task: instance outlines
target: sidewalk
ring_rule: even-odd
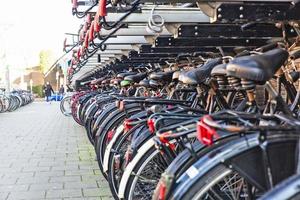
[[[72,118],[63,116],[60,112],[58,103],[54,102],[51,105],[44,102],[36,102],[10,113],[0,113],[0,199],[7,199],[11,200],[22,199],[105,199],[111,199],[108,184],[100,173],[95,157],[94,149],[89,143],[85,133],[84,128],[76,124]]]

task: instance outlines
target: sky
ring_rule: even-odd
[[[0,60],[1,58],[1,53],[6,52],[7,57],[6,62],[13,69],[22,69],[29,66],[34,66],[38,64],[38,58],[39,52],[43,49],[48,49],[52,50],[57,58],[62,54],[63,42],[65,37],[64,33],[76,33],[79,27],[81,21],[71,14],[72,5],[70,0],[0,0]],[[0,62],[0,71],[2,66]]]

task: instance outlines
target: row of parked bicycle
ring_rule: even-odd
[[[23,90],[16,90],[7,94],[4,92],[3,91],[0,95],[0,113],[7,112],[11,112],[15,110],[32,102],[33,102],[34,98],[31,92]]]
[[[300,45],[299,2],[251,1],[209,1],[178,3],[163,1],[119,1],[93,0],[88,3],[73,0],[73,14],[80,18],[87,17],[78,34],[78,42],[70,49],[76,49],[73,53],[68,72],[68,82],[77,91],[61,100],[61,112],[67,116],[71,115],[76,122],[85,127],[87,137],[95,149],[100,170],[108,182],[114,199],[138,200],[143,199],[163,200],[168,199],[211,199],[215,200],[260,199],[300,199],[299,179],[300,99]],[[138,33],[147,34],[147,45],[138,41]],[[141,30],[146,13],[150,13],[150,19],[146,24],[147,32]],[[80,5],[91,6],[86,12],[79,11]],[[121,38],[132,33],[133,37]],[[93,13],[93,8],[98,5],[97,11]],[[149,35],[149,28],[155,35]],[[170,32],[165,35],[165,28]]]
[[[100,169],[107,180],[115,199],[244,199],[269,198],[262,196],[279,183],[298,172],[298,155],[300,123],[299,118],[299,99],[300,91],[298,85],[299,73],[296,60],[300,54],[300,50],[294,49],[286,50],[278,43],[250,51],[244,51],[242,56],[224,57],[217,55],[211,57],[193,56],[193,63],[197,63],[196,67],[191,68],[188,63],[167,68],[136,68],[131,71],[125,71],[113,74],[107,71],[107,75],[90,83],[98,89],[77,92],[71,98],[71,112],[75,121],[86,128],[87,136],[95,148]],[[186,57],[182,56],[177,59],[183,61]]]

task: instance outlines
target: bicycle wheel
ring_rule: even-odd
[[[138,106],[133,104],[127,108],[126,112],[121,111],[117,110],[112,113],[111,114],[101,125],[101,126],[97,132],[97,139],[95,148],[97,156],[98,163],[101,171],[103,172],[103,168],[102,164],[106,147],[108,143],[107,141],[108,135],[111,131],[115,131],[116,128],[123,122],[127,115],[132,115],[140,111],[141,111],[140,106]],[[107,176],[103,173],[105,177]]]
[[[141,124],[134,127],[129,131],[119,137],[119,138],[115,143],[110,153],[108,163],[108,172],[107,170],[109,186],[110,186],[114,198],[118,198],[117,194],[118,192],[119,186],[122,176],[127,164],[126,161],[126,152],[130,147],[132,134],[136,131],[140,131],[144,128],[146,128],[144,124]]]
[[[211,151],[194,163],[182,176],[177,179],[178,184],[176,187],[172,198],[181,199],[242,199],[257,198],[262,194],[266,192],[269,188],[290,176],[296,173],[298,160],[298,150],[299,136],[296,134],[277,133],[271,133],[263,147],[259,139],[259,134],[247,135],[247,138],[242,138],[234,140],[222,146]],[[233,184],[229,181],[235,180]],[[263,148],[267,149],[264,152]],[[287,163],[284,165],[281,163]],[[231,187],[227,187],[229,184]]]
[[[60,109],[63,115],[64,114],[66,116],[71,116],[71,96],[67,96],[69,97],[65,97],[60,103]]]
[[[279,199],[292,200],[296,200],[300,199],[300,176],[298,175],[294,175],[281,183],[278,185],[273,189],[260,198],[260,200]]]
[[[124,194],[124,198],[129,200],[140,199],[151,199],[154,191],[162,173],[163,173],[167,166],[167,165],[163,157],[157,149],[156,149],[154,145],[145,152],[142,157],[139,158],[137,162],[132,162],[126,167],[125,174],[128,167],[131,168],[131,163],[134,164],[132,171],[131,169],[131,174],[125,186]],[[123,176],[122,178],[121,182],[123,180]],[[137,156],[134,158],[138,158]]]

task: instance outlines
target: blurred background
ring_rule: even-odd
[[[63,59],[59,59],[63,54],[63,40],[66,34],[78,29],[80,21],[71,16],[70,1],[63,0],[36,0],[16,1],[0,0],[1,7],[0,8],[0,89],[4,88],[7,92],[16,89],[32,90],[37,96],[42,96],[42,87],[48,80],[56,92],[60,85],[65,85],[65,79],[67,64],[69,58],[65,57]]]

